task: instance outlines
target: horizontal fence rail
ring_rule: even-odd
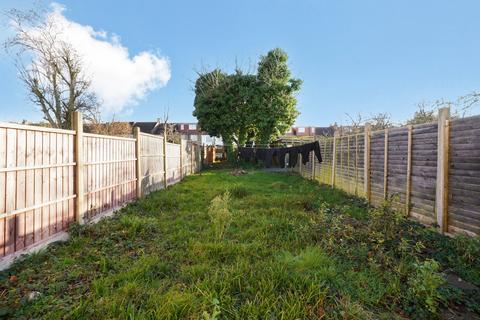
[[[408,126],[372,132],[369,125],[365,126],[365,132],[351,135],[342,135],[337,131],[333,137],[316,137],[321,146],[323,163],[311,161],[304,165],[299,161],[294,170],[304,176],[343,190],[351,194],[364,197],[374,205],[380,205],[388,198],[395,209],[425,224],[438,226],[439,231],[454,234],[459,233],[475,236],[480,234],[480,116],[449,120],[449,110],[445,108],[439,111],[438,122]]]
[[[101,216],[153,191],[164,188],[201,169],[202,153],[203,147],[190,141],[182,140],[180,144],[168,143],[164,137],[136,132],[134,138],[129,138],[83,133],[82,116],[78,112],[75,116],[75,130],[66,130],[6,123],[0,123],[0,260],[17,255],[34,246],[42,245],[61,233],[66,231],[70,223],[76,221],[83,223]]]

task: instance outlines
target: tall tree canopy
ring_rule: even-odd
[[[295,95],[301,87],[301,80],[292,78],[287,64],[288,56],[283,50],[277,48],[272,50],[260,58],[256,74],[249,74],[237,69],[234,73],[229,74],[218,69],[208,72],[200,73],[195,85],[195,98],[193,115],[197,117],[200,127],[213,136],[221,136],[226,144],[234,143],[238,146],[243,146],[246,142],[251,140],[261,144],[267,144],[286,132],[293,124],[299,113],[296,108],[297,101]]]

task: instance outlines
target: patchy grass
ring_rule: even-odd
[[[478,239],[444,237],[415,223],[404,219],[389,208],[372,209],[362,200],[293,175],[254,171],[238,176],[230,175],[228,170],[212,170],[187,178],[184,182],[155,193],[125,208],[115,216],[92,226],[71,228],[72,237],[67,243],[53,245],[42,253],[31,255],[0,275],[1,313],[4,317],[58,319],[369,319],[433,318],[445,316],[445,310],[475,317],[479,314],[478,290],[456,288],[445,282],[443,272],[454,273],[475,286],[480,286],[480,244]]]

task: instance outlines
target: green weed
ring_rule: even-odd
[[[214,235],[216,240],[221,240],[224,235],[226,230],[230,224],[232,220],[232,214],[230,208],[230,192],[226,191],[221,195],[216,196],[211,202],[208,212],[210,217],[212,227]]]
[[[442,276],[438,271],[440,266],[435,260],[427,260],[422,263],[418,263],[414,265],[414,274],[409,278],[408,283],[407,300],[409,304],[407,307],[410,313],[418,312],[418,316],[426,317],[437,314],[439,304],[443,298],[439,289],[446,282]]]

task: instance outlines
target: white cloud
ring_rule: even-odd
[[[45,19],[52,19],[59,27],[65,40],[72,44],[82,57],[87,75],[92,78],[91,88],[99,97],[102,101],[102,111],[107,114],[118,113],[125,109],[134,105],[151,91],[166,85],[171,77],[171,72],[168,58],[159,55],[151,52],[143,51],[131,57],[126,47],[122,45],[118,36],[114,34],[109,35],[106,31],[96,30],[92,27],[68,20],[63,14],[64,6],[53,2],[51,11]]]

